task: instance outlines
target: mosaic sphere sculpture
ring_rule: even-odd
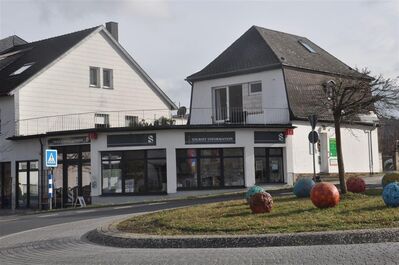
[[[297,181],[294,187],[293,192],[297,197],[310,197],[310,194],[311,190],[315,184],[315,182],[310,178],[304,178],[297,180]]]
[[[245,196],[244,196],[248,203],[249,203],[250,198],[254,195],[261,192],[265,192],[265,191],[262,187],[254,185],[255,186],[250,187],[245,194]]]
[[[273,202],[272,196],[269,193],[265,192],[259,192],[261,193],[257,193],[250,198],[250,208],[253,214],[264,213],[268,213],[272,210]]]
[[[399,182],[399,174],[397,173],[387,173],[387,175],[386,173],[382,179],[382,186],[384,187],[390,183],[395,182]]]
[[[366,184],[364,180],[362,178],[358,177],[351,177],[346,180],[347,189],[349,192],[358,193],[364,192],[366,189]]]
[[[338,190],[333,184],[325,182],[320,182],[322,183],[318,183],[312,188],[310,198],[311,196],[311,200],[316,207],[321,208],[325,208],[334,207],[339,204],[340,199],[340,195]]]
[[[399,205],[399,183],[395,182],[391,183],[390,183],[384,187],[384,189],[382,195],[384,202],[388,207],[398,207]]]

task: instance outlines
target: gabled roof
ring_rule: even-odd
[[[157,85],[129,54],[112,36],[102,25],[55,37],[34,42],[17,45],[0,53],[0,96],[7,95],[19,86],[33,77],[88,36],[97,30],[103,30],[113,43],[126,57],[133,67],[143,79],[171,109],[178,109],[174,103]],[[17,75],[11,75],[17,70],[27,64],[34,63],[28,69]]]
[[[40,71],[66,52],[90,34],[100,27],[100,26],[95,27],[51,38],[38,41],[15,46],[0,53],[0,65],[0,96],[6,95]],[[23,72],[17,75],[10,75],[25,65],[33,62],[32,66]]]
[[[203,69],[187,78],[188,81],[197,81],[253,72],[258,72],[273,68],[291,67],[310,70],[332,74],[343,75],[347,76],[350,75],[358,76],[360,74],[318,46],[307,38],[295,35],[267,29],[257,26],[253,26],[220,55]],[[311,52],[303,45],[309,45],[315,52]]]

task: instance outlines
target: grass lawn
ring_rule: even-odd
[[[399,227],[399,208],[389,208],[385,206],[381,196],[381,190],[369,190],[364,194],[349,194],[342,196],[340,204],[336,208],[322,209],[315,208],[309,198],[299,199],[293,196],[274,197],[274,205],[271,213],[253,215],[245,200],[238,200],[197,206],[160,212],[134,217],[118,224],[118,229],[127,232],[160,235],[204,235],[251,234],[279,233],[354,229]]]

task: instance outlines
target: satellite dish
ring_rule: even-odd
[[[183,106],[179,108],[177,112],[177,115],[180,116],[184,116],[186,114],[187,110],[188,109],[184,106]]]

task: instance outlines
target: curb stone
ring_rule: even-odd
[[[319,232],[307,232],[279,234],[224,236],[226,235],[218,236],[159,236],[139,234],[127,233],[119,231],[116,227],[117,221],[103,226],[89,232],[84,236],[91,242],[107,246],[127,248],[235,248],[256,247],[289,246],[320,245],[351,244],[371,243],[394,242],[399,242],[399,228],[369,229],[357,230]]]

